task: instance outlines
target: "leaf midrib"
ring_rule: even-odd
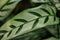
[[[43,18],[44,17],[48,17],[46,16],[41,16],[43,17],[39,17],[35,19],[29,21],[23,24],[24,25],[28,23],[37,19]],[[50,16],[56,16],[54,15],[47,15]]]
[[[47,16],[42,16],[40,17],[39,17],[35,19],[31,20],[26,23],[28,23],[37,19],[44,18],[42,17],[47,17]],[[50,16],[56,16],[54,15],[48,15],[48,17]],[[26,24],[25,22],[24,24]]]

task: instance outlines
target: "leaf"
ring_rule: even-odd
[[[49,17],[48,15],[45,19],[44,23],[46,23],[48,21]]]
[[[2,21],[6,22],[7,19],[8,19],[8,16],[11,14],[12,14],[13,9],[16,7],[17,4],[20,2],[21,0],[4,0],[2,1],[2,0],[0,1],[0,11],[1,13],[0,14],[3,14],[4,16],[1,19]],[[12,3],[15,2],[12,6],[10,2],[12,2]],[[9,3],[9,5],[7,5]],[[16,1],[16,2],[15,1]],[[3,13],[4,13],[4,14]],[[13,13],[14,14],[14,13]],[[3,24],[2,25],[3,25]]]
[[[21,30],[24,24],[20,25],[20,26],[16,32],[16,34]]]
[[[39,13],[31,11],[29,11],[29,13],[39,17],[41,17],[41,15]]]
[[[51,15],[51,14],[47,9],[41,8],[39,8],[48,14]]]
[[[51,17],[54,20],[54,17],[55,15],[47,15],[48,16],[44,15],[45,11],[43,11],[43,14],[41,14],[42,12],[39,11],[42,11],[40,10],[41,7],[48,7],[44,5],[41,6],[41,5],[37,7],[32,8],[25,10],[16,15],[16,16],[13,17],[13,18],[7,21],[2,27],[2,29],[8,30],[8,33],[6,34],[6,35],[4,35],[4,37],[2,39],[11,39],[11,38],[16,38],[17,37],[17,40],[21,40],[19,39],[20,36],[24,35],[24,34],[30,33],[32,31],[34,32],[34,30],[37,30],[37,29],[42,29],[42,28],[45,28],[47,25],[54,25],[54,24],[58,24],[59,23],[59,18],[56,17],[55,18],[57,18],[56,20],[58,20],[54,22],[54,21],[50,20]],[[10,28],[10,25],[14,24],[14,25],[17,25],[18,27],[12,29]],[[32,13],[29,12],[32,11]],[[41,15],[44,15],[44,16],[41,16]],[[42,33],[41,33],[41,36],[42,36]],[[36,13],[34,11],[36,11]],[[47,14],[48,12],[46,12]],[[23,24],[22,22],[24,22]],[[8,29],[6,29],[7,27]],[[19,36],[18,38],[17,36]],[[51,10],[51,9],[48,9]],[[48,6],[50,8],[50,7]],[[36,10],[36,9],[38,9]],[[37,10],[39,10],[37,11]],[[50,13],[50,11],[49,12]],[[34,16],[34,15],[36,15]],[[37,16],[39,16],[37,17]],[[50,23],[50,22],[52,22]],[[48,24],[46,25],[46,24]],[[14,31],[16,31],[14,32]],[[9,34],[7,35],[7,34]],[[12,35],[14,35],[12,36]],[[52,6],[51,7],[52,7]],[[48,11],[48,10],[47,10]],[[40,12],[40,13],[39,13]],[[26,21],[27,20],[27,21]],[[42,31],[41,31],[42,32]],[[39,33],[39,32],[38,32]],[[7,36],[7,37],[6,36]],[[6,37],[6,38],[5,37]]]
[[[54,24],[56,25],[51,25],[46,27],[46,28],[55,38],[59,39],[60,37],[59,33],[60,35],[60,24]]]
[[[15,28],[17,27],[13,25],[10,25],[10,27],[14,29]]]
[[[25,22],[23,23],[27,22],[29,22],[23,19],[13,19],[16,21],[21,22]]]
[[[25,34],[21,35],[22,36],[19,35],[15,37],[10,39],[11,40],[13,40],[17,39],[15,40],[19,39],[24,38],[22,39],[33,36],[38,34],[38,36],[40,32],[41,33],[45,32],[44,29],[40,29],[42,30],[39,29],[37,30],[35,30]],[[44,32],[41,32],[42,31]]]
[[[37,18],[32,27],[33,28],[36,26],[39,20],[39,18]]]

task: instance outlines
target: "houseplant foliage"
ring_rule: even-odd
[[[43,1],[42,3],[41,1],[34,1],[34,0],[29,1],[31,5],[27,7],[27,5],[26,6],[23,4],[20,6],[21,7],[21,9],[19,9],[19,7],[16,6],[19,6],[18,4],[24,2],[25,1],[26,4],[26,0],[24,0],[22,1],[22,0],[3,0],[4,1],[0,0],[0,40],[59,40],[60,36],[59,36],[59,27],[60,26],[59,23],[60,23],[60,20],[59,17],[57,17],[56,13],[57,13],[57,10],[59,10],[59,7],[58,7],[59,5],[56,4],[54,1],[53,2],[51,0],[48,0],[48,2],[45,1],[45,2]],[[24,6],[28,8],[25,8],[24,9],[22,8]],[[57,2],[59,4],[59,0]],[[18,10],[19,12],[17,12]],[[28,1],[27,1],[28,2]],[[16,7],[17,7],[17,8]],[[19,10],[18,9],[19,9]],[[20,10],[20,11],[19,11]]]

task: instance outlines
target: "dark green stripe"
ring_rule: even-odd
[[[11,29],[7,36],[8,37],[12,32],[12,31]]]
[[[15,29],[17,27],[13,25],[10,25],[10,29],[11,28]]]
[[[47,16],[45,19],[44,23],[46,23],[48,21],[49,17]]]
[[[16,2],[17,1],[12,1],[14,2],[10,2],[5,5],[10,5]]]
[[[16,34],[21,30],[24,24],[20,25],[20,26],[16,32]]]
[[[23,19],[13,19],[16,21],[21,22],[25,22],[23,23],[27,22],[29,22]]]
[[[54,21],[56,21],[56,17],[54,15]]]
[[[51,15],[51,14],[47,9],[41,8],[39,8],[48,14]]]
[[[3,10],[0,10],[2,12],[11,10],[9,9],[2,9]]]
[[[39,13],[31,11],[29,11],[29,13],[39,17],[41,17],[41,15]]]
[[[4,30],[0,30],[0,33],[5,33],[9,31]]]
[[[39,18],[37,19],[36,20],[33,25],[32,28],[34,28],[37,24],[39,20]]]

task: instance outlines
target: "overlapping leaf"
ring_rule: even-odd
[[[22,0],[0,0],[0,16],[4,16],[0,18],[1,21],[7,17],[9,14],[10,16],[10,14],[16,6],[18,3],[19,2]]]

